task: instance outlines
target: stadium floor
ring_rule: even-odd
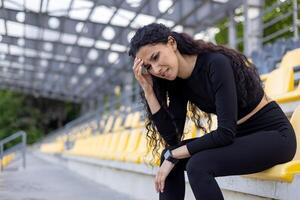
[[[27,154],[27,166],[25,170],[17,170],[16,166],[20,166],[20,163],[12,163],[0,176],[0,200],[70,200],[134,200],[133,198],[117,192],[105,186],[103,186],[90,180],[84,178],[79,175],[73,173],[67,169],[53,164],[40,159],[28,152]],[[15,162],[20,162],[20,160]]]

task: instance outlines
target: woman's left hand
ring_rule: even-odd
[[[162,164],[159,169],[155,178],[155,187],[157,192],[161,191],[162,192],[163,192],[165,184],[165,180],[166,178],[169,174],[175,165],[169,161],[168,160],[164,160]]]

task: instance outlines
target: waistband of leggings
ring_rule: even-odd
[[[238,126],[242,126],[247,124],[254,120],[255,119],[259,119],[262,115],[269,114],[267,113],[273,111],[278,112],[276,111],[280,112],[281,110],[279,109],[281,109],[277,102],[276,101],[272,101],[268,103],[264,106],[258,111],[248,119],[244,122],[243,123],[238,125]]]

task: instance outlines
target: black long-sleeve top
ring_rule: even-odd
[[[170,81],[170,86],[168,91],[169,101],[168,112],[162,107],[155,113],[151,117],[160,134],[169,145],[173,146],[179,144],[178,133],[182,134],[184,127],[186,116],[187,101],[190,101],[200,108],[203,112],[216,114],[218,123],[217,129],[194,140],[186,144],[190,155],[205,149],[228,145],[233,143],[237,130],[237,120],[249,113],[260,101],[264,94],[262,87],[260,87],[256,96],[249,103],[245,108],[238,105],[238,95],[233,69],[229,58],[221,53],[211,52],[198,55],[195,65],[190,77],[184,79],[177,77],[174,81]]]

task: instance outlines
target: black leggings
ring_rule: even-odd
[[[221,191],[214,177],[249,174],[262,171],[272,167],[272,166],[292,160],[296,152],[297,145],[294,131],[289,121],[279,106],[276,102],[270,102],[264,107],[245,122],[237,127],[237,134],[233,144],[217,148],[207,149],[196,153],[189,158],[181,159],[166,178],[164,192],[159,194],[159,200],[183,200],[185,195],[185,183],[184,170],[187,170],[188,179],[194,195],[197,200],[220,200],[224,199]],[[184,140],[179,144],[174,147],[182,146],[193,139]],[[161,156],[160,163],[164,161],[163,156]],[[165,148],[161,155],[165,152]]]

